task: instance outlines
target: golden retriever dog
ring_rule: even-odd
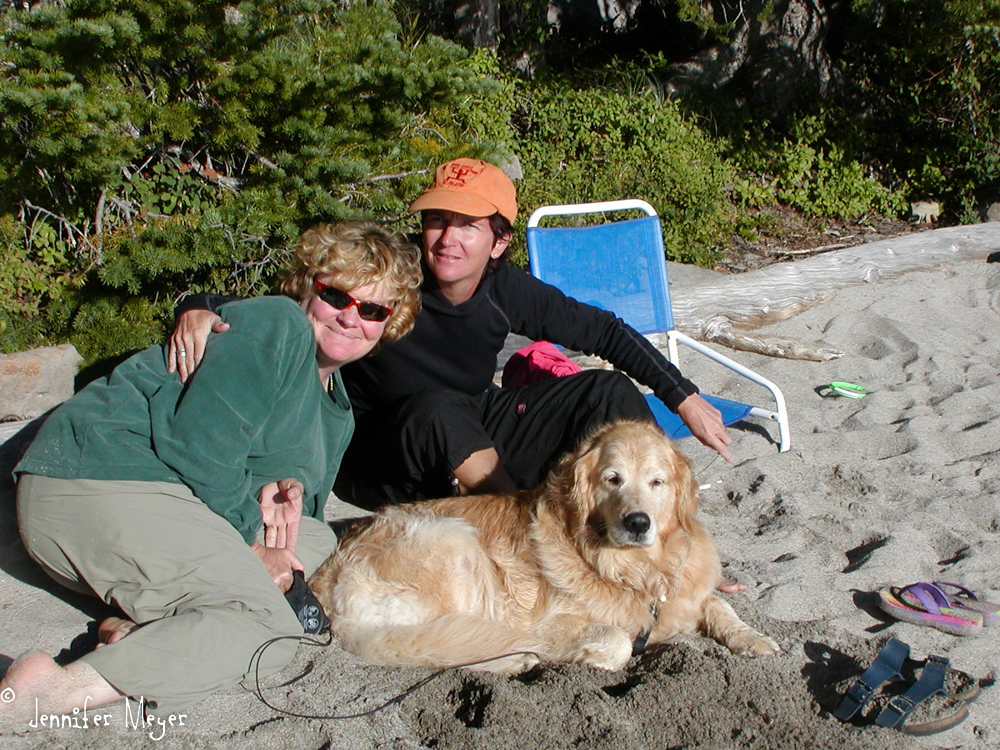
[[[695,515],[697,496],[689,463],[654,424],[624,421],[602,427],[561,460],[538,490],[514,494],[448,498],[387,508],[362,523],[311,578],[310,585],[332,619],[332,629],[346,649],[373,663],[433,667],[463,665],[521,651],[475,668],[514,674],[542,661],[582,663],[610,670],[622,669],[633,653],[634,644],[658,643],[678,634],[700,631],[736,653],[758,655],[777,653],[777,643],[748,627],[714,591],[722,573],[714,541]]]

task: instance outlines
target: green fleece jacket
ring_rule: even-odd
[[[183,385],[177,374],[166,372],[166,345],[154,346],[121,363],[109,376],[93,382],[56,410],[47,420],[14,472],[63,478],[181,482],[252,544],[260,525],[259,491],[267,482],[296,477],[305,487],[303,514],[323,520],[323,509],[354,427],[353,415],[339,372],[335,376],[329,393],[318,377],[315,334],[302,309],[287,297],[262,297],[227,305],[220,313],[232,329],[214,337],[197,372]]]

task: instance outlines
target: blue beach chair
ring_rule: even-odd
[[[764,408],[710,396],[704,397],[721,411],[726,426],[752,416],[778,422],[780,452],[789,450],[789,422],[783,394],[773,382],[674,329],[665,258],[659,217],[649,204],[638,199],[594,203],[547,206],[536,210],[529,219],[527,233],[529,258],[532,274],[578,300],[615,313],[642,334],[665,333],[667,337],[667,357],[673,364],[678,364],[677,346],[679,342],[767,389],[773,398],[774,408]],[[540,227],[539,223],[544,217],[608,212],[638,209],[647,215],[641,217],[579,227]],[[658,398],[651,394],[646,397],[659,424],[670,437],[677,439],[689,436],[690,432],[678,416],[670,411]]]

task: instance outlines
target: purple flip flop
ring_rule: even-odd
[[[926,625],[955,635],[966,636],[981,632],[984,626],[984,617],[982,613],[960,604],[956,606],[948,595],[936,586],[926,583],[915,583],[902,587],[887,587],[879,590],[879,605],[882,610],[899,620],[919,625]]]
[[[973,591],[960,584],[940,581],[934,581],[933,585],[939,589],[950,601],[952,607],[964,607],[978,612],[982,615],[984,627],[993,627],[1000,626],[1000,604],[980,599]]]

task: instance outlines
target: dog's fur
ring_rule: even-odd
[[[332,629],[347,649],[373,663],[438,667],[461,665],[514,652],[528,652],[476,666],[490,671],[518,672],[540,661],[584,663],[612,670],[621,669],[632,655],[634,639],[647,632],[649,644],[698,629],[736,653],[771,654],[779,650],[775,642],[749,628],[714,591],[722,573],[714,541],[694,515],[698,498],[689,463],[654,424],[620,422],[601,428],[560,461],[541,488],[535,492],[445,499],[387,508],[364,523],[314,575],[309,583],[333,620]]]

